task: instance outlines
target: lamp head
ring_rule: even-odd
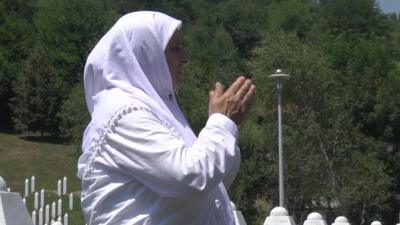
[[[289,74],[285,74],[282,69],[277,69],[274,74],[269,75],[269,78],[278,79],[289,79],[290,77],[290,75]]]

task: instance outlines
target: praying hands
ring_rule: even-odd
[[[210,91],[209,96],[209,116],[214,113],[221,113],[230,118],[238,127],[242,126],[247,115],[254,101],[256,87],[249,78],[247,79],[243,76],[238,77],[225,92],[221,83],[217,82],[214,90]]]

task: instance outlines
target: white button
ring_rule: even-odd
[[[215,204],[218,209],[219,207],[220,209],[221,203],[219,199],[215,199]]]

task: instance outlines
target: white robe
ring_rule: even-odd
[[[232,214],[229,200],[221,181],[228,187],[233,180],[240,164],[240,152],[236,145],[237,127],[230,119],[220,113],[211,115],[192,147],[187,146],[175,128],[158,117],[142,102],[128,98],[126,106],[122,107],[110,120],[109,125],[99,137],[91,139],[86,138],[83,147],[89,151],[93,148],[93,160],[85,171],[81,171],[82,187],[82,206],[87,224],[122,225],[144,224],[161,225],[212,225],[233,224],[232,217],[225,215]],[[95,128],[96,121],[92,121],[86,133]],[[101,106],[94,113],[101,113]],[[116,89],[109,92],[120,92]]]

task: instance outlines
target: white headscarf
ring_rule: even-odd
[[[92,117],[92,125],[97,126],[93,129],[86,129],[84,139],[91,139],[102,129],[102,121],[106,121],[122,107],[127,104],[126,99],[135,98],[147,104],[156,115],[174,125],[179,131],[188,146],[192,145],[196,138],[179,107],[175,98],[172,79],[166,59],[164,51],[174,32],[181,27],[182,22],[160,12],[142,11],[131,13],[121,17],[99,42],[92,51],[87,60],[84,73],[84,84],[87,107]],[[85,152],[79,160],[82,168],[82,161],[86,161],[90,153]],[[96,106],[102,104],[101,111],[94,113]],[[116,89],[120,92],[110,91]]]

